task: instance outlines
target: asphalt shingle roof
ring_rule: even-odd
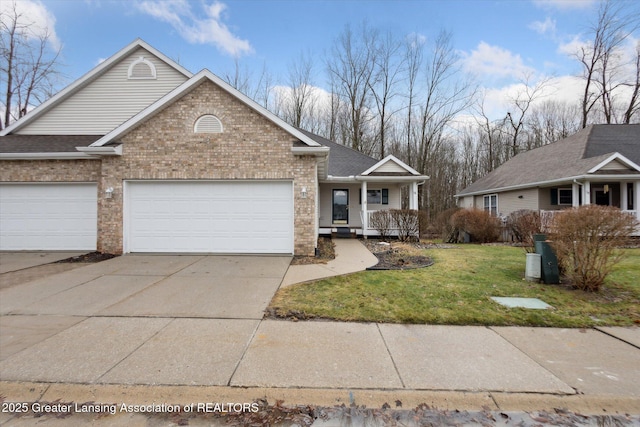
[[[328,174],[334,176],[346,177],[359,175],[380,161],[379,160],[325,138],[302,129],[298,129],[317,142],[330,148],[329,157]]]
[[[551,144],[522,153],[514,157],[487,175],[479,179],[458,194],[461,195],[489,191],[496,189],[521,185],[531,184],[583,175],[616,152],[621,154],[636,164],[640,164],[640,125],[591,125],[575,134]]]
[[[47,153],[78,152],[74,147],[83,146],[87,146],[99,139],[102,135],[7,135],[0,137],[0,153]]]

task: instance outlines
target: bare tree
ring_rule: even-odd
[[[273,79],[264,62],[261,71],[257,78],[247,68],[242,66],[238,57],[234,58],[234,67],[233,71],[224,73],[222,77],[224,81],[248,97],[257,102],[266,109],[269,105],[271,91],[273,83]]]
[[[413,121],[414,105],[416,98],[416,85],[422,64],[424,48],[424,41],[423,37],[417,34],[413,34],[407,40],[405,46],[404,58],[407,87],[406,99],[407,97],[405,130],[406,140],[406,158],[408,163],[412,164],[415,157],[411,149],[414,144],[412,143],[413,137]]]
[[[586,127],[589,121],[589,116],[597,105],[599,105],[606,123],[614,123],[614,91],[629,82],[622,82],[617,78],[616,73],[620,65],[615,62],[624,41],[640,26],[640,16],[637,10],[631,10],[632,5],[627,2],[615,2],[611,0],[605,0],[601,2],[596,20],[590,29],[591,39],[588,44],[581,47],[575,56],[582,65],[585,85],[581,101],[582,127]],[[629,105],[635,105],[635,98]]]
[[[313,91],[312,77],[313,63],[309,57],[301,53],[298,58],[289,65],[288,84],[288,94],[287,105],[284,109],[284,117],[286,121],[297,127],[301,127],[304,119],[310,113]]]
[[[519,141],[521,137],[521,133],[525,125],[525,118],[534,101],[545,94],[542,93],[548,85],[549,79],[545,78],[540,80],[535,84],[531,86],[532,75],[528,74],[523,77],[519,88],[510,100],[514,113],[507,112],[506,121],[510,124],[511,148],[511,158],[519,153],[520,145]],[[534,147],[529,145],[527,148],[528,150]]]
[[[346,107],[347,115],[343,117],[344,127],[349,145],[354,149],[365,152],[370,151],[370,141],[365,141],[367,126],[371,118],[371,109],[372,87],[375,76],[375,67],[377,50],[376,46],[378,37],[377,31],[368,27],[365,21],[362,25],[358,34],[354,33],[348,25],[334,43],[330,56],[327,60],[327,69],[339,96]]]
[[[2,54],[2,61],[0,65],[0,81],[5,83],[3,104],[4,112],[4,123],[0,123],[0,129],[9,126],[12,122],[26,115],[31,107],[44,101],[52,95],[58,74],[57,67],[60,48],[56,50],[51,48],[51,35],[47,29],[38,29],[34,22],[30,21],[28,17],[18,11],[16,2],[13,2],[13,7],[7,12],[0,14],[0,50]]]
[[[387,33],[385,37],[381,38],[380,40],[375,58],[376,74],[374,79],[370,83],[377,110],[378,129],[377,134],[377,141],[380,151],[380,159],[385,157],[387,133],[391,120],[397,109],[392,107],[393,99],[398,95],[396,87],[403,65],[403,60],[399,55],[401,44],[396,41],[390,33]]]

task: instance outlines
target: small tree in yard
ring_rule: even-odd
[[[541,232],[541,219],[540,215],[537,211],[529,210],[519,210],[511,213],[507,218],[507,226],[509,230],[514,237],[516,241],[522,244],[526,252],[530,253],[535,252],[533,235]]]
[[[382,240],[387,240],[390,234],[392,227],[392,219],[390,211],[386,210],[381,210],[375,212],[371,214],[370,223],[371,227],[377,230]]]
[[[623,252],[617,250],[633,232],[638,223],[634,217],[613,207],[592,205],[585,205],[555,215],[552,226],[551,244],[555,251],[565,275],[576,288],[587,291],[597,292],[603,284],[606,277],[611,271],[613,266],[621,260]]]

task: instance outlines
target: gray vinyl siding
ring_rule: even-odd
[[[498,209],[499,215],[506,216],[513,212],[524,209],[533,210],[539,210],[538,197],[538,188],[532,188],[530,189],[526,189],[506,192],[498,193]]]
[[[133,52],[85,87],[70,96],[16,133],[21,134],[72,134],[103,135],[109,132],[187,80],[185,76],[144,49],[140,48]],[[128,79],[128,70],[131,63],[141,56],[152,62],[156,69],[156,79]]]
[[[343,226],[358,227],[362,227],[360,196],[361,184],[356,184],[324,183],[320,184],[319,221],[320,227],[332,227],[332,212],[333,206],[332,195],[333,189],[349,189],[349,223]],[[389,191],[389,204],[385,205],[379,204],[367,204],[368,210],[376,210],[401,209],[401,189],[399,185],[390,183],[370,183],[368,185],[368,189],[378,189],[387,188]]]

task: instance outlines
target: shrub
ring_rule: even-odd
[[[432,227],[437,234],[442,238],[444,242],[449,243],[454,243],[457,241],[459,229],[455,228],[451,220],[452,216],[457,212],[462,209],[458,207],[455,207],[444,211],[437,215],[435,219],[432,224]]]
[[[419,237],[419,225],[418,212],[417,210],[403,209],[393,209],[389,211],[391,213],[392,220],[398,231],[398,239],[401,241],[409,241]]]
[[[586,205],[555,214],[552,225],[551,244],[557,255],[565,275],[574,287],[587,291],[597,292],[603,284],[606,277],[611,271],[613,266],[618,263],[623,255],[623,251],[615,251],[634,231],[638,224],[634,217],[613,207],[592,205]]]
[[[541,219],[540,215],[537,211],[529,210],[519,210],[511,213],[507,218],[507,227],[517,242],[522,244],[526,252],[535,252],[533,235],[541,232]]]
[[[456,212],[451,218],[451,223],[454,228],[458,230],[467,232],[471,237],[473,241],[483,243],[493,242],[497,241],[500,234],[500,220],[490,215],[490,213],[483,210],[472,208],[474,209],[463,209]]]
[[[370,221],[370,226],[378,231],[379,235],[382,240],[387,240],[393,227],[392,217],[390,211],[386,210],[381,210],[375,212],[371,214]]]

